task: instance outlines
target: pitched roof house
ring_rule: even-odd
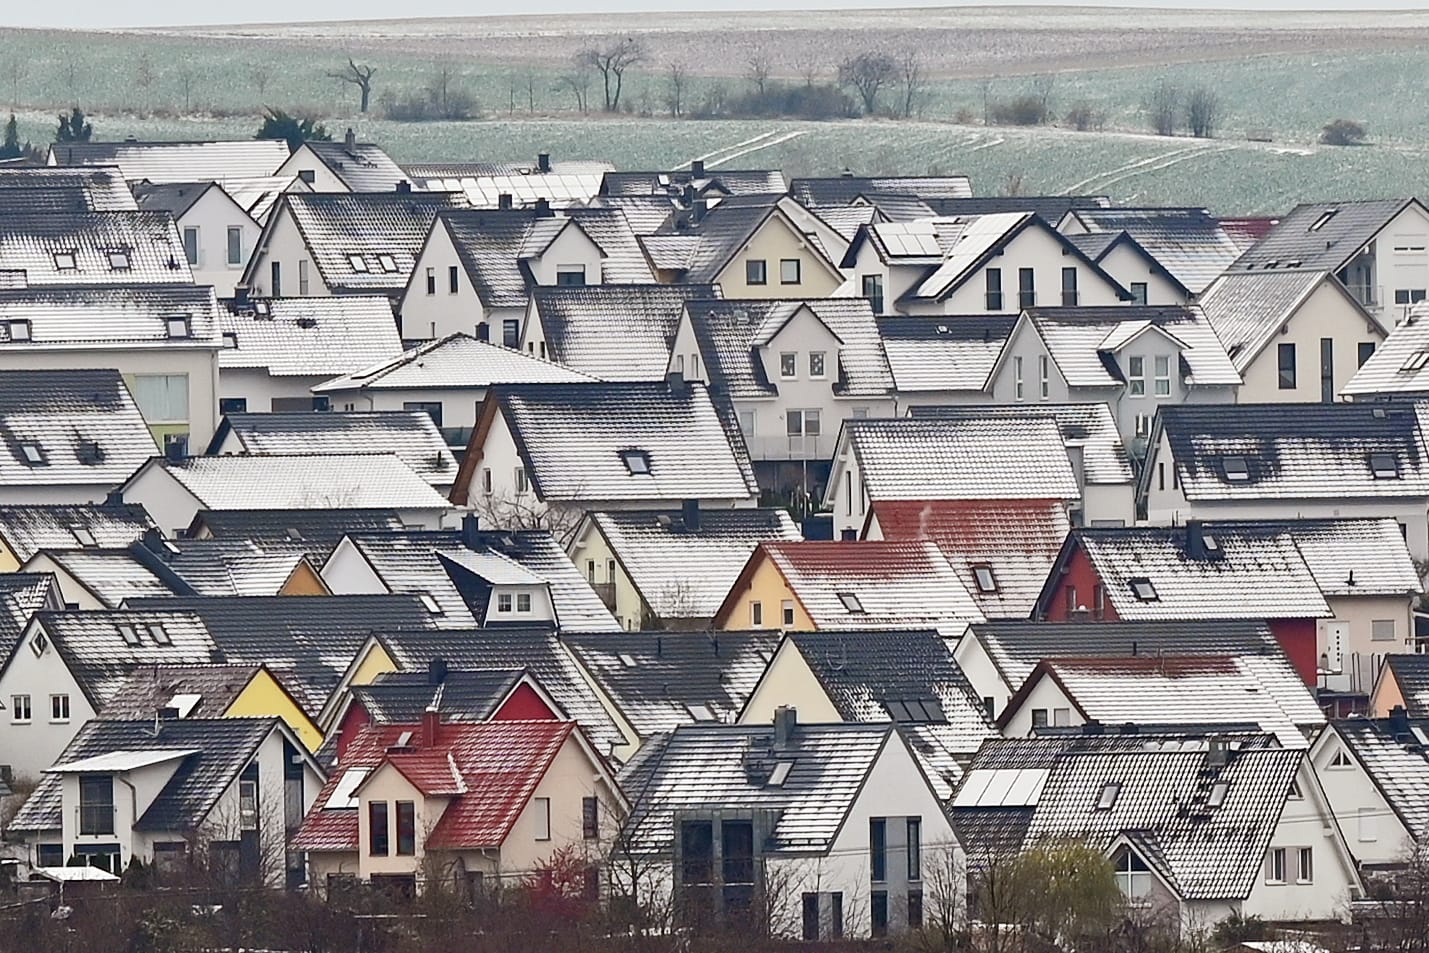
[[[353,130],[349,128],[342,140],[330,141],[308,140],[299,145],[272,173],[278,176],[298,176],[316,193],[372,193],[393,192],[410,189],[412,184],[406,173],[375,143],[357,141]]]
[[[137,210],[136,200],[118,166],[61,167],[0,166],[0,206],[8,210],[26,208],[33,211],[47,209],[100,212]]]
[[[1011,316],[979,316],[954,318],[898,316],[878,319],[877,325],[896,394],[904,403],[973,403],[985,401],[991,373],[1018,318]]]
[[[1182,305],[1191,300],[1193,294],[1177,277],[1161,265],[1151,253],[1126,231],[1107,230],[1067,235],[1071,242],[1110,275],[1131,292],[1133,305],[1147,306]],[[1064,212],[1046,219],[1057,222]]]
[[[41,549],[87,547],[118,548],[137,540],[153,525],[143,507],[112,502],[107,500],[97,504],[22,504],[0,507],[0,571],[12,572]]]
[[[1424,370],[1429,361],[1429,303],[1409,307],[1402,319],[1374,349],[1362,349],[1359,355],[1365,358],[1339,393],[1346,398],[1359,401],[1400,396],[1429,396],[1429,371]]]
[[[911,196],[925,201],[938,200],[959,200],[972,198],[972,187],[968,176],[959,174],[935,176],[857,176],[849,174],[831,177],[805,177],[790,179],[789,193],[801,203],[812,207],[856,204],[861,201],[875,202],[884,195]]]
[[[417,187],[429,190],[446,190],[463,192],[471,206],[477,208],[500,208],[504,196],[517,206],[530,206],[543,199],[556,208],[592,199],[599,192],[602,176],[614,168],[609,162],[601,160],[575,160],[553,161],[549,154],[541,153],[535,162],[444,162],[404,164],[403,169]]]
[[[0,275],[6,288],[33,288],[58,285],[192,285],[194,281],[173,217],[169,213],[149,211],[55,212],[17,212],[0,219]]]
[[[619,285],[537,286],[531,290],[530,308],[524,324],[522,349],[598,379],[648,381],[663,378],[671,363],[672,349],[686,302],[719,298],[719,286],[699,284],[623,284]]]
[[[1402,708],[1389,711],[1388,717],[1332,720],[1313,744],[1310,756],[1323,789],[1345,834],[1349,849],[1366,873],[1402,867],[1429,835],[1429,761],[1422,738],[1429,737],[1429,720],[1409,716]]]
[[[143,183],[134,189],[138,207],[147,211],[166,211],[171,214],[179,230],[186,259],[197,284],[214,286],[217,292],[226,296],[232,293],[261,232],[261,225],[221,184],[210,180],[183,183],[159,184]]]
[[[1058,231],[1069,236],[1103,233],[1126,233],[1191,295],[1198,295],[1240,255],[1240,248],[1215,217],[1202,208],[1109,207],[1070,209],[1057,224]]]
[[[175,182],[214,181],[270,175],[288,159],[289,149],[283,140],[141,141],[126,140],[55,143],[47,153],[47,166],[117,166],[123,178],[130,182],[170,183]]]
[[[1369,713],[1374,717],[1386,718],[1395,707],[1404,708],[1410,718],[1429,718],[1429,656],[1413,653],[1388,653],[1383,658],[1383,663],[1372,691]]]

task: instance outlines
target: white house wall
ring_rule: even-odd
[[[1337,395],[1359,368],[1358,349],[1361,344],[1377,345],[1385,339],[1383,333],[1369,323],[1361,312],[1328,278],[1313,291],[1284,324],[1282,333],[1276,333],[1243,372],[1243,385],[1239,390],[1238,401],[1242,403],[1287,402],[1319,402],[1322,398],[1321,342],[1325,337],[1332,341],[1332,393]],[[1295,345],[1296,387],[1289,389],[1279,388],[1279,347],[1285,344]]]
[[[408,285],[399,305],[399,327],[402,340],[433,340],[461,331],[480,339],[479,325],[490,320],[471,280],[462,264],[446,226],[437,218],[418,256]],[[501,326],[492,322],[489,331],[490,340],[501,342]],[[450,292],[450,268],[457,271],[457,292]],[[434,293],[427,294],[429,270],[435,283]]]
[[[269,412],[275,409],[274,401],[301,401],[310,407],[313,397],[311,388],[331,378],[323,375],[289,376],[272,376],[266,369],[258,368],[219,368],[219,394],[221,399],[243,398],[248,412]]]
[[[181,236],[190,228],[197,230],[197,262],[190,263],[195,285],[213,285],[219,298],[233,295],[234,285],[240,281],[249,255],[254,251],[261,233],[261,227],[221,189],[212,187],[184,213],[177,223]],[[230,227],[240,229],[241,237],[238,262],[228,263],[228,231]]]
[[[307,191],[322,193],[350,193],[348,186],[334,173],[304,144],[300,146],[276,172],[275,176],[286,178],[299,176],[303,171],[312,173],[313,182],[307,184]]]
[[[1347,623],[1350,632],[1342,647],[1343,663],[1338,673],[1333,672],[1321,676],[1321,686],[1338,691],[1371,693],[1387,653],[1413,653],[1413,603],[1409,595],[1391,596],[1327,596],[1327,601],[1334,615],[1332,620],[1317,620],[1318,635],[1317,656],[1328,653],[1332,647],[1327,643],[1331,622]],[[1373,640],[1374,621],[1394,622],[1394,636],[1392,640]]]
[[[1001,715],[1017,686],[1009,686],[978,638],[969,633],[959,640],[953,653],[955,660],[984,704],[990,699],[992,704],[989,714],[993,719]]]
[[[1161,269],[1152,265],[1141,255],[1123,243],[1119,243],[1097,263],[1123,286],[1129,290],[1134,282],[1147,284],[1146,304],[1150,306],[1162,306],[1183,305],[1187,303],[1187,295],[1171,281]]]
[[[1326,729],[1313,748],[1310,756],[1312,767],[1337,820],[1349,850],[1360,865],[1392,865],[1405,862],[1415,847],[1413,837],[1367,773],[1352,755],[1348,766],[1332,766],[1335,756],[1346,749],[1333,729]]]
[[[308,248],[287,206],[282,204],[270,221],[269,231],[253,258],[251,292],[255,297],[318,297],[329,296],[330,292],[319,273]],[[280,287],[275,289],[271,281],[273,261],[280,264]],[[305,296],[300,283],[300,274],[303,267],[307,268],[309,283]]]
[[[149,466],[129,484],[124,493],[124,502],[142,504],[157,526],[168,536],[177,537],[187,530],[197,512],[204,505],[191,492],[176,480],[161,466],[154,464]]]
[[[42,770],[49,767],[73,738],[82,724],[96,714],[52,644],[47,645],[43,653],[36,657],[30,645],[36,629],[33,625],[26,629],[26,637],[18,644],[11,663],[0,678],[0,699],[6,707],[0,714],[0,764],[10,764],[16,776],[37,779]],[[51,697],[54,693],[69,695],[70,719],[63,721],[51,720]],[[28,724],[16,723],[12,697],[18,694],[30,696],[32,719]]]
[[[1386,225],[1374,241],[1378,286],[1374,289],[1377,300],[1384,302],[1383,312],[1387,324],[1396,324],[1404,319],[1405,306],[1395,304],[1395,291],[1400,290],[1429,290],[1429,216],[1417,206],[1411,205]]]

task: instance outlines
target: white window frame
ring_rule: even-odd
[[[11,696],[11,721],[15,724],[29,724],[33,722],[32,699],[29,694],[16,694]]]
[[[798,356],[796,352],[780,352],[779,376],[781,380],[792,380],[797,379]]]
[[[1154,380],[1154,392],[1156,397],[1169,397],[1171,393],[1171,360],[1169,355],[1155,355],[1153,360]]]
[[[1296,884],[1312,884],[1314,880],[1314,872],[1313,847],[1301,847],[1297,849]]]
[[[1145,397],[1146,390],[1145,358],[1141,355],[1130,355],[1128,359],[1128,369],[1127,373],[1128,383],[1127,394],[1131,397]]]
[[[809,354],[809,375],[811,379],[820,380],[825,379],[827,375],[826,351],[811,351]]]
[[[1267,850],[1264,869],[1265,883],[1270,884],[1281,885],[1287,883],[1286,879],[1288,872],[1287,866],[1288,860],[1286,847],[1273,847]]]
[[[534,815],[533,819],[535,828],[534,839],[539,842],[544,842],[552,840],[551,821],[551,799],[547,797],[534,797],[533,802]]]
[[[51,707],[51,715],[50,722],[58,724],[69,723],[72,715],[69,693],[52,693],[50,697]]]
[[[1050,389],[1049,385],[1050,377],[1050,360],[1048,355],[1039,355],[1039,388],[1041,400],[1048,400],[1050,395]]]
[[[1014,393],[1016,402],[1024,400],[1024,384],[1023,359],[1021,355],[1013,357],[1014,379]]]

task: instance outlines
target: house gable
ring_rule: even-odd
[[[821,682],[809,666],[793,640],[785,636],[738,717],[738,724],[772,724],[777,708],[792,707],[798,712],[798,718],[807,723],[842,723],[844,719],[840,715]]]

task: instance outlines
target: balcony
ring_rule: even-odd
[[[112,804],[81,804],[76,809],[76,813],[79,835],[113,835],[115,831],[115,810]]]
[[[614,613],[616,608],[616,590],[614,582],[594,583],[589,584],[610,612]]]

